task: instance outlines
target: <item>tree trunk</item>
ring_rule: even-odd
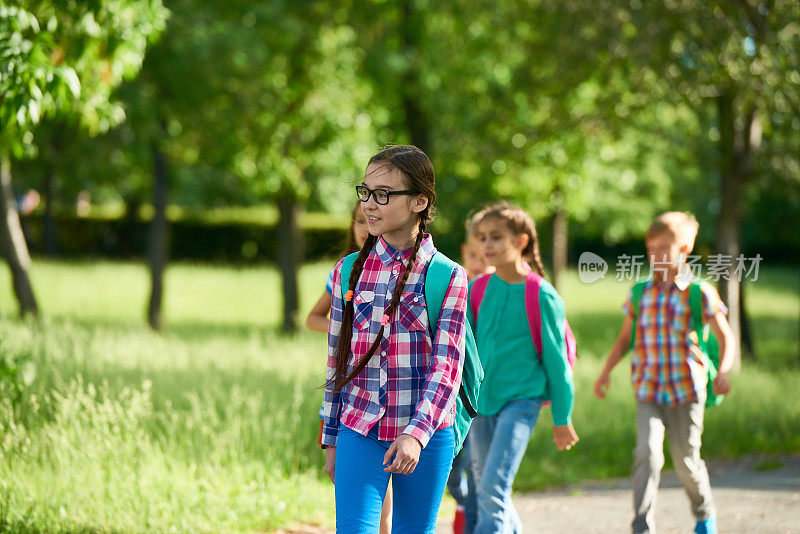
[[[760,143],[760,129],[756,112],[754,108],[748,111],[738,127],[736,121],[734,95],[724,91],[717,99],[720,136],[720,156],[721,196],[720,211],[717,223],[717,253],[732,261],[727,276],[719,279],[719,289],[721,297],[728,307],[728,319],[737,341],[735,367],[741,366],[741,314],[743,310],[740,306],[740,281],[733,275],[737,259],[741,252],[741,232],[743,201],[746,183],[752,172],[753,149]]]
[[[42,186],[42,195],[44,198],[45,210],[42,218],[43,230],[43,245],[44,253],[48,256],[55,256],[57,253],[57,241],[55,223],[53,213],[54,183],[56,179],[54,175],[56,166],[51,163],[46,170]]]
[[[2,216],[2,224],[0,228],[0,245],[2,245],[2,251],[11,271],[13,288],[19,305],[19,313],[21,317],[28,315],[38,316],[39,312],[29,277],[30,257],[21,226],[12,187],[11,163],[8,156],[0,155],[0,216]]]
[[[125,205],[125,212],[120,230],[120,250],[124,258],[136,255],[141,254],[142,250],[142,240],[140,234],[140,226],[139,215],[143,200],[137,195],[124,197],[123,201]]]
[[[757,356],[754,345],[754,341],[751,334],[750,319],[746,311],[745,298],[745,287],[747,285],[743,279],[740,286],[739,299],[740,318],[742,345],[742,354],[753,360],[757,360]]]
[[[297,332],[299,303],[297,274],[303,257],[304,246],[302,233],[299,226],[299,220],[300,204],[295,193],[288,188],[284,186],[277,199],[279,218],[277,230],[279,243],[278,258],[278,264],[282,279],[284,303],[282,328],[284,332],[291,333]]]
[[[169,245],[169,225],[166,213],[169,194],[169,182],[167,164],[165,156],[158,145],[158,141],[155,141],[152,149],[154,174],[154,195],[153,199],[154,213],[149,232],[148,257],[151,276],[151,292],[148,310],[148,322],[153,329],[160,330],[163,324],[162,318],[163,284],[164,272],[168,261]]]
[[[563,206],[563,198],[561,198],[561,192],[558,186],[553,196],[558,196],[552,219],[552,259],[553,269],[551,283],[558,290],[560,277],[566,268],[568,260],[568,226],[569,222],[567,214]]]

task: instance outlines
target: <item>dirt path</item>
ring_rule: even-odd
[[[708,466],[718,512],[718,525],[720,534],[800,534],[800,456],[766,459],[753,457],[731,461],[710,461]],[[526,532],[541,534],[586,534],[629,533],[632,516],[632,494],[628,478],[606,481],[588,482],[560,490],[513,495],[514,501],[523,523]],[[690,512],[689,503],[674,472],[664,472],[658,497],[656,514],[659,534],[687,534],[693,531],[694,520]],[[297,534],[330,534],[324,528],[299,526],[289,532]],[[437,534],[452,534],[452,520],[445,519],[438,524]],[[453,510],[449,505],[442,508]]]
[[[719,533],[734,534],[800,533],[800,457],[785,457],[769,461],[758,458],[721,462],[709,462],[708,466],[718,512]],[[590,482],[561,490],[514,495],[514,501],[526,531],[544,534],[585,533],[629,533],[632,510],[632,495],[629,478],[610,481]],[[658,534],[690,533],[694,524],[687,499],[674,472],[666,472],[662,478],[657,505]],[[450,521],[440,523],[437,533],[451,533],[452,526]]]

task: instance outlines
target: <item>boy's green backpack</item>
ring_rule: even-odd
[[[693,327],[698,340],[697,344],[705,360],[707,372],[707,394],[705,407],[714,407],[720,405],[724,399],[724,395],[716,395],[713,390],[713,382],[718,373],[719,359],[719,344],[708,324],[703,325],[702,316],[702,282],[694,280],[689,286],[690,294],[689,300],[692,316]],[[633,287],[631,300],[634,311],[634,320],[632,326],[630,349],[635,349],[636,325],[640,308],[640,303],[645,286],[650,280],[637,282]]]
[[[456,403],[455,422],[453,426],[455,437],[455,446],[454,455],[460,452],[472,421],[477,414],[476,407],[481,384],[484,374],[473,333],[465,316],[465,351],[461,382]],[[445,296],[451,280],[452,272],[459,265],[437,251],[431,259],[426,273],[424,289],[429,328],[432,340],[435,341],[435,329],[438,322]],[[357,252],[344,258],[341,271],[341,280],[349,280],[355,260],[358,254]],[[342,283],[342,295],[349,289]]]

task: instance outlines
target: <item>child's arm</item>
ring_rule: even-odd
[[[713,389],[715,394],[719,395],[728,393],[731,389],[731,385],[728,377],[728,373],[731,369],[733,365],[735,356],[736,344],[735,336],[723,312],[718,312],[707,321],[718,342],[719,346],[720,360],[719,365],[718,374],[713,383]]]
[[[565,327],[566,322],[564,304],[562,298],[553,290],[543,285],[540,291],[540,312],[542,327],[542,361],[546,374],[552,402],[551,410],[553,418],[553,428],[554,442],[559,450],[568,450],[580,440],[573,426],[571,418],[574,400],[574,386],[573,377],[566,358]]]
[[[339,420],[341,409],[341,391],[333,392],[334,386],[332,382],[335,374],[340,333],[344,314],[344,302],[342,297],[340,281],[342,261],[341,259],[335,268],[333,280],[331,298],[331,314],[328,329],[328,352],[324,398],[322,408],[323,429],[322,434],[322,444],[328,447],[335,447],[337,442],[339,427]],[[326,453],[326,473],[328,469],[327,461],[332,457]]]
[[[319,332],[328,332],[329,321],[328,316],[330,312],[332,298],[330,293],[325,290],[307,316],[306,325],[309,329]]]
[[[630,346],[631,340],[633,320],[633,316],[628,313],[625,318],[619,335],[614,344],[603,368],[594,385],[594,393],[599,399],[604,399],[610,384],[610,371],[619,363]]]

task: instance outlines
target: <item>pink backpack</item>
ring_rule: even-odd
[[[542,357],[542,328],[539,301],[540,289],[544,278],[529,268],[525,284],[525,306],[533,344],[541,360]],[[479,309],[492,274],[484,274],[476,278],[473,283],[470,301],[474,321],[476,324]],[[567,355],[567,359],[570,369],[574,369],[577,357],[577,344],[569,323],[565,321],[565,340]]]

